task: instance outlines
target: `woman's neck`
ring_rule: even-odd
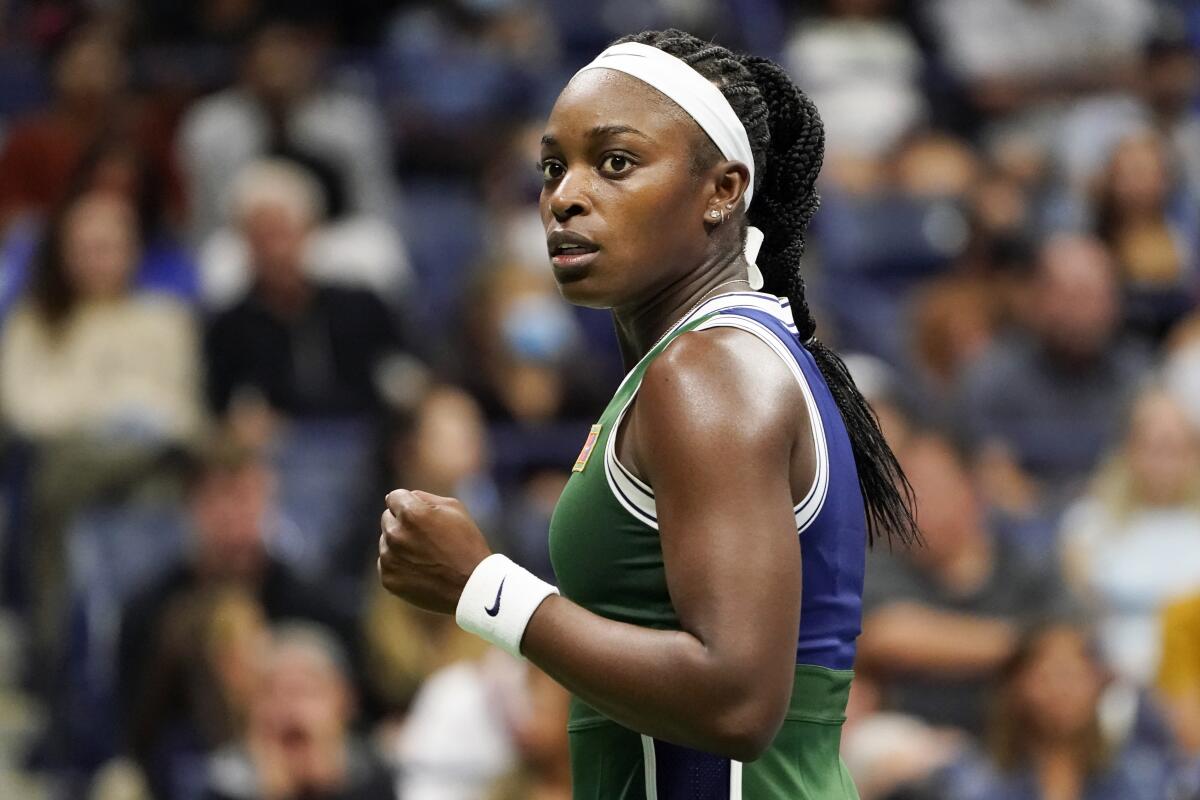
[[[1086,779],[1086,775],[1078,745],[1072,741],[1071,742],[1046,743],[1041,751],[1034,756],[1034,766],[1037,782],[1041,790],[1043,800],[1079,800],[1083,795]]]
[[[627,369],[632,369],[678,321],[704,302],[722,293],[748,290],[747,265],[742,255],[738,254],[722,263],[703,266],[641,301],[613,309],[613,317],[623,360]]]

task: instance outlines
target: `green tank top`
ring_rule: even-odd
[[[564,596],[594,613],[615,620],[650,628],[677,629],[680,623],[668,595],[663,557],[656,526],[626,498],[625,505],[610,485],[609,471],[618,468],[604,453],[615,446],[614,435],[622,416],[634,397],[650,364],[676,337],[703,324],[712,314],[686,319],[666,334],[627,375],[588,437],[554,511],[549,528],[549,549],[559,588]],[[628,488],[631,476],[627,474],[619,476]]]
[[[624,728],[576,698],[572,698],[568,728],[570,733],[573,793],[575,800],[656,800],[726,798],[752,800],[855,800],[858,796],[838,752],[852,672],[798,664],[789,711],[784,724],[768,752],[752,764],[741,764],[672,746]],[[715,298],[677,323],[627,375],[587,438],[552,516],[549,532],[550,554],[561,594],[589,611],[610,619],[649,628],[675,630],[681,627],[667,588],[665,567],[650,490],[616,460],[614,435],[652,361],[678,336],[702,327],[729,302]],[[701,790],[695,780],[716,771],[720,775]]]

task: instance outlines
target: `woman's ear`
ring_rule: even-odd
[[[716,210],[722,220],[731,216],[741,203],[742,198],[749,187],[750,174],[747,166],[739,161],[723,160],[712,167],[711,191],[705,206],[708,211]]]

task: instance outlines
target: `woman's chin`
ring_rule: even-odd
[[[613,305],[610,299],[596,287],[594,281],[585,277],[577,280],[565,281],[558,281],[558,287],[561,295],[567,302],[577,306],[598,309],[610,309]]]

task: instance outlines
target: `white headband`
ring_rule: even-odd
[[[737,161],[745,165],[749,172],[749,181],[743,196],[745,207],[749,208],[753,196],[754,170],[753,154],[744,126],[724,96],[714,84],[682,60],[652,46],[630,42],[610,46],[577,73],[599,68],[612,69],[629,74],[656,89],[674,102],[694,119],[726,159]],[[751,226],[748,230],[745,254],[750,267],[749,278],[752,288],[756,290],[763,286],[763,277],[754,262],[763,239],[761,231]]]

